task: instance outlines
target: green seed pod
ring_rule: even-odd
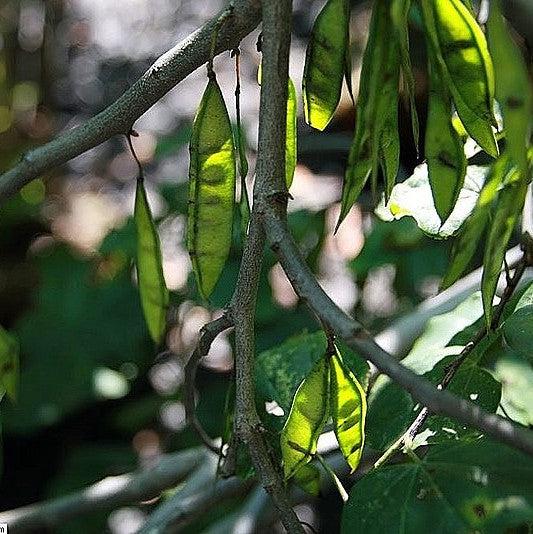
[[[321,358],[313,367],[296,392],[289,415],[280,436],[281,451],[283,460],[285,478],[290,478],[303,465],[310,461],[312,457],[316,452],[317,442],[328,416],[328,405],[329,373],[328,364],[326,358]]]
[[[169,298],[163,274],[162,261],[159,237],[150,210],[142,180],[138,180],[137,184],[134,213],[134,217],[137,233],[137,269],[138,283],[142,307],[149,332],[154,342],[159,343],[166,329],[166,314]]]
[[[494,81],[493,67],[484,34],[468,9],[460,0],[422,0],[421,4],[426,28],[426,34],[436,63],[433,68],[440,70],[441,77],[451,95],[459,116],[469,134],[486,152],[494,157],[498,156],[498,149],[491,125],[496,123],[493,115]]]
[[[356,469],[361,459],[365,436],[364,431],[367,407],[365,392],[354,375],[344,364],[338,351],[329,359],[331,375],[330,402],[334,429],[341,451],[353,472]]]
[[[463,186],[466,173],[467,162],[461,137],[453,125],[451,118],[451,103],[447,95],[443,94],[441,85],[436,73],[431,69],[427,125],[425,137],[425,154],[427,159],[429,180],[437,213],[443,223],[447,220],[453,209]]]
[[[209,82],[203,96],[194,122],[190,141],[189,202],[187,245],[199,290],[203,297],[207,299],[212,292],[220,276],[228,256],[231,244],[236,180],[236,160],[230,119],[218,84],[213,77]]]
[[[303,83],[304,112],[306,122],[318,130],[324,130],[332,118],[340,99],[343,81],[347,68],[347,51],[349,44],[349,27],[350,5],[349,0],[328,0],[315,22],[307,50],[304,72]]]

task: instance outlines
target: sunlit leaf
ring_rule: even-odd
[[[465,440],[431,447],[423,459],[398,465],[387,466],[372,471],[352,487],[349,500],[343,511],[341,533],[346,534],[360,532],[381,534],[390,531],[391,524],[396,526],[396,532],[406,533],[427,532],[429,524],[432,533],[505,532],[507,527],[518,527],[531,521],[533,517],[533,498],[530,481],[533,476],[533,464],[527,456],[506,446],[484,440],[471,442]]]
[[[19,345],[17,339],[7,331],[0,327],[0,396],[6,393],[13,402],[16,401],[17,395],[19,376]]]
[[[163,275],[162,260],[159,238],[152,216],[142,180],[138,180],[136,194],[134,216],[137,232],[137,272],[139,289],[144,316],[152,339],[158,344],[161,340],[166,328],[166,316],[168,301],[168,292]]]
[[[190,170],[189,205],[187,245],[199,290],[204,298],[209,298],[219,278],[227,259],[231,244],[236,174],[236,161],[231,124],[221,91],[215,79],[211,79],[206,88],[195,119],[190,144]]]
[[[328,0],[315,22],[307,49],[303,80],[304,113],[306,122],[318,130],[324,130],[330,121],[336,109],[340,98],[343,80],[346,69],[346,52],[349,45],[349,24],[350,4],[349,0]]]
[[[327,359],[322,357],[310,371],[301,384],[296,392],[289,415],[280,437],[281,450],[285,477],[290,478],[304,464],[310,461],[316,452],[317,442],[325,424],[328,414],[329,371]]]
[[[353,472],[360,462],[365,438],[365,421],[367,408],[366,401],[366,394],[356,378],[344,364],[338,352],[329,358],[331,374],[330,392],[331,396],[330,404],[333,423],[340,449]]]
[[[313,496],[319,496],[320,492],[320,471],[314,464],[304,464],[297,469],[294,475],[294,479],[295,483],[307,493]]]
[[[285,168],[287,189],[291,187],[297,162],[297,97],[294,84],[290,78],[288,84],[287,116],[286,135],[286,155]]]

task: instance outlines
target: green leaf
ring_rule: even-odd
[[[491,211],[494,202],[497,197],[498,189],[503,179],[507,162],[500,157],[491,168],[489,177],[480,193],[473,211],[470,214],[460,232],[453,246],[451,260],[445,276],[441,284],[441,288],[447,288],[457,281],[463,274],[472,260],[480,241],[482,235],[490,219]]]
[[[166,315],[169,297],[163,274],[162,260],[159,237],[153,219],[142,180],[138,180],[136,194],[134,216],[137,232],[137,272],[139,289],[144,316],[151,336],[155,343],[160,343],[166,329]]]
[[[401,68],[402,76],[409,100],[410,104],[411,118],[413,137],[417,151],[419,143],[419,122],[416,108],[415,93],[415,84],[409,52],[408,17],[411,4],[411,0],[392,0],[391,5],[391,15],[396,34],[396,38],[400,51]]]
[[[307,493],[316,497],[320,495],[320,471],[314,464],[304,464],[297,469],[294,475],[294,480],[297,485]]]
[[[331,396],[330,403],[334,429],[340,449],[352,471],[356,469],[360,461],[364,444],[365,432],[365,421],[367,408],[365,392],[354,375],[346,368],[338,352],[329,358],[331,377],[330,392]]]
[[[431,68],[427,125],[425,137],[425,151],[428,167],[429,180],[436,210],[442,222],[446,221],[452,212],[463,186],[467,168],[467,163],[462,140],[451,121],[451,103],[446,94],[442,92],[442,85],[437,73]]]
[[[506,141],[506,149],[521,173],[526,176],[528,170],[527,151],[528,134],[530,131],[533,112],[533,100],[527,67],[520,51],[512,39],[501,11],[499,0],[493,0],[490,5],[490,13],[487,23],[489,48],[495,67],[495,85],[496,97],[502,109]]]
[[[367,45],[364,53],[359,94],[356,109],[357,118],[354,136],[350,150],[343,188],[341,210],[337,226],[341,224],[362,190],[368,178],[372,174],[374,185],[377,180],[378,167],[380,163],[385,176],[387,197],[392,188],[399,164],[399,143],[397,125],[399,72],[400,68],[400,55],[398,46],[390,46],[389,30],[392,24],[389,1],[377,0],[374,4]]]
[[[387,204],[383,199],[376,209],[376,215],[387,222],[407,216],[413,217],[421,230],[431,236],[441,238],[447,238],[455,234],[473,210],[490,168],[489,166],[468,165],[463,187],[459,193],[454,209],[443,225],[436,210],[429,180],[427,164],[422,164],[415,168],[413,175],[403,182],[394,186]]]
[[[0,326],[0,400],[5,392],[14,403],[16,401],[17,395],[19,376],[19,344],[16,338]]]
[[[289,189],[292,183],[297,162],[297,97],[295,87],[291,79],[289,77],[288,84],[287,117],[286,134],[286,155],[285,168],[287,189]]]
[[[530,482],[533,476],[533,464],[526,455],[503,445],[483,440],[475,442],[461,441],[454,443],[432,446],[424,458],[415,462],[389,466],[374,470],[354,485],[342,516],[342,533],[364,532],[368,534],[390,532],[391,525],[395,525],[395,532],[406,533],[427,532],[430,524],[432,533],[504,532],[507,528],[520,526],[533,520],[533,496]]]
[[[328,0],[315,22],[307,49],[303,80],[304,113],[306,122],[318,130],[324,130],[332,118],[340,99],[346,64],[346,51],[349,44],[349,24],[350,4],[348,0]]]
[[[436,63],[434,67],[440,70],[442,79],[451,95],[460,118],[470,136],[489,154],[495,157],[499,154],[491,124],[495,124],[493,113],[494,81],[493,67],[484,35],[473,16],[460,0],[422,0],[421,4],[426,28],[426,35]]]
[[[318,438],[322,431],[328,416],[329,369],[327,359],[322,357],[314,366],[301,384],[296,392],[289,415],[281,434],[280,441],[284,472],[286,478],[293,476],[300,466],[310,461],[316,452]]]
[[[526,358],[533,364],[533,304],[521,306],[503,323],[502,327],[505,341],[511,348]]]
[[[512,172],[503,189],[498,196],[485,248],[482,279],[481,285],[487,326],[490,326],[492,318],[492,304],[506,251],[512,232],[522,211],[527,191],[527,183],[524,177]]]
[[[234,144],[230,119],[218,83],[213,78],[207,85],[194,122],[190,144],[190,170],[189,205],[187,245],[198,287],[202,296],[207,299],[214,289],[226,262],[230,249],[232,236],[233,208],[235,196],[236,164]]]

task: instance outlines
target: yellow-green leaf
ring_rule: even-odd
[[[489,328],[492,320],[492,306],[495,293],[506,250],[513,230],[523,209],[528,183],[525,176],[515,170],[509,174],[503,189],[499,193],[486,243],[483,264],[483,270],[481,287],[483,304],[486,322]]]
[[[190,144],[189,203],[187,245],[199,290],[204,298],[209,298],[222,272],[230,250],[235,196],[236,162],[231,124],[225,103],[217,82],[214,78],[209,81],[198,110],[193,126]]]
[[[288,418],[281,433],[280,442],[285,477],[289,479],[303,465],[307,463],[316,452],[317,442],[328,416],[329,369],[326,358],[321,358],[314,366],[296,391]]]
[[[364,444],[365,434],[365,423],[367,407],[365,392],[354,375],[344,364],[338,351],[330,359],[331,380],[330,385],[330,403],[334,429],[341,450],[352,471],[356,469],[360,461]]]
[[[442,79],[451,95],[459,116],[470,136],[489,154],[496,157],[499,152],[491,125],[496,123],[493,114],[494,76],[492,63],[484,34],[467,7],[459,0],[421,0],[427,37],[437,63],[434,67],[440,69]]]
[[[161,252],[159,238],[152,216],[142,180],[138,180],[137,184],[134,213],[137,235],[137,273],[139,290],[143,312],[150,335],[156,343],[160,342],[166,327],[166,314],[168,302],[168,291],[165,284],[163,273]]]
[[[451,103],[441,89],[441,85],[437,74],[431,69],[427,124],[425,138],[425,153],[428,164],[429,181],[431,186],[435,207],[440,219],[444,223],[452,212],[464,183],[466,173],[467,163],[462,140],[459,134],[452,124],[451,113]]]
[[[319,130],[323,130],[331,120],[339,102],[346,69],[346,55],[349,44],[349,21],[350,5],[349,0],[328,0],[315,21],[307,49],[303,81],[303,94],[305,119],[308,124]]]
[[[391,46],[389,32],[392,24],[389,0],[377,0],[374,5],[367,44],[364,52],[359,93],[356,108],[356,125],[353,141],[350,149],[342,194],[341,211],[337,227],[341,224],[362,190],[368,178],[372,173],[374,185],[377,178],[378,167],[380,162],[384,173],[386,184],[386,192],[390,194],[399,164],[399,141],[397,127],[398,88],[400,64],[399,46]]]
[[[499,0],[491,0],[490,15],[487,23],[489,48],[494,62],[496,74],[496,97],[502,109],[506,141],[506,147],[512,159],[518,166],[520,171],[525,175],[527,171],[527,144],[530,131],[533,113],[533,98],[527,68],[521,53],[511,37],[501,12]]]
[[[319,496],[320,492],[320,471],[314,464],[304,464],[297,469],[294,475],[294,480],[297,485],[307,493],[313,496]]]
[[[287,115],[286,136],[286,180],[287,188],[290,188],[292,183],[297,162],[297,97],[294,84],[289,77],[288,84]]]
[[[19,345],[17,339],[0,326],[0,401],[5,392],[12,401],[16,401],[19,375]]]

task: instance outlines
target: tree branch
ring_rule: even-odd
[[[32,180],[109,139],[115,135],[129,133],[135,121],[176,85],[191,73],[209,60],[212,38],[221,17],[228,18],[218,32],[216,54],[235,48],[246,35],[256,28],[260,20],[260,0],[235,0],[230,17],[227,17],[227,8],[180,43],[160,57],[137,82],[116,101],[103,111],[83,124],[67,132],[48,143],[27,153],[17,165],[0,177],[0,202],[4,201]]]
[[[285,210],[279,208],[279,203],[270,202],[263,212],[263,223],[268,239],[296,292],[324,322],[328,323],[350,346],[408,392],[418,401],[434,413],[451,417],[466,425],[477,428],[484,433],[527,453],[533,456],[533,432],[510,422],[500,416],[488,413],[466,399],[460,399],[449,392],[438,390],[426,379],[414,373],[402,365],[390,354],[382,349],[365,330],[360,323],[356,322],[337,307],[319,285],[302,257],[287,228]]]
[[[153,466],[133,473],[106,478],[95,484],[86,488],[78,493],[9,511],[0,513],[0,523],[7,523],[9,527],[9,533],[15,533],[46,529],[51,529],[69,519],[100,510],[111,510],[123,505],[149,500],[158,496],[163,491],[181,482],[206,459],[207,455],[205,449],[191,449],[160,457]]]

